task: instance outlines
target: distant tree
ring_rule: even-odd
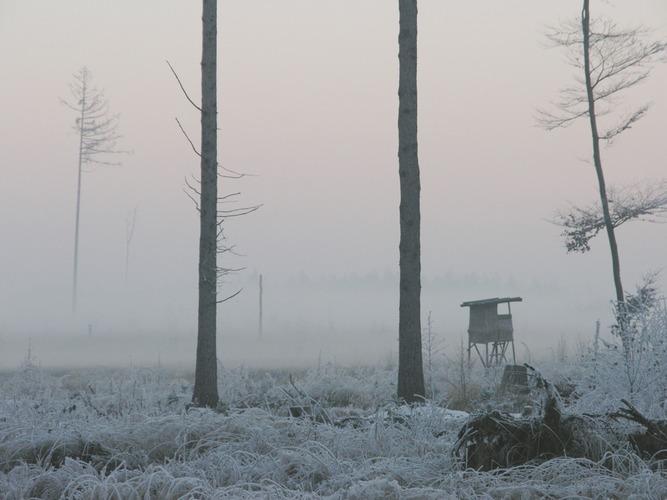
[[[664,208],[664,193],[653,193],[647,204],[610,207],[610,199],[605,181],[600,145],[603,140],[609,145],[623,132],[629,129],[644,116],[650,107],[650,103],[642,105],[622,116],[606,130],[600,132],[598,118],[614,111],[620,93],[638,84],[647,78],[654,63],[663,57],[667,43],[660,41],[646,41],[647,29],[638,27],[623,30],[611,21],[591,21],[589,0],[583,0],[580,22],[567,22],[547,34],[547,38],[556,46],[565,48],[569,63],[584,74],[576,80],[578,84],[561,90],[561,100],[555,103],[556,111],[539,110],[539,124],[548,130],[566,127],[581,117],[588,117],[592,140],[594,165],[598,183],[601,216],[593,214],[596,207],[582,209],[575,207],[570,211],[560,213],[555,222],[564,224],[568,251],[588,251],[588,241],[604,227],[607,233],[611,254],[616,300],[619,305],[624,304],[624,296],[615,228],[624,221],[652,214],[661,209],[655,206],[655,201]],[[635,192],[636,197],[642,197],[641,192]]]
[[[201,186],[199,209],[200,217],[199,260],[198,325],[195,382],[192,400],[195,405],[206,407],[214,407],[218,405],[219,399],[217,383],[217,349],[216,342],[217,320],[217,280],[218,272],[217,261],[218,245],[217,180],[218,176],[217,165],[217,0],[203,0],[202,28],[201,97],[201,148],[200,152]]]
[[[86,168],[102,165],[120,165],[119,161],[110,161],[108,156],[128,152],[118,149],[117,142],[121,137],[118,131],[118,123],[119,115],[110,115],[109,107],[103,91],[97,89],[92,83],[92,73],[84,66],[74,75],[74,80],[70,85],[71,101],[62,99],[63,104],[77,113],[74,129],[79,135],[78,167],[75,222],[72,302],[72,313],[76,314],[77,300],[78,266],[79,230],[82,175]]]
[[[399,147],[398,154],[401,201],[399,209],[400,217],[399,265],[400,269],[399,324],[399,360],[397,396],[407,402],[415,402],[424,397],[425,393],[421,338],[420,301],[421,293],[420,228],[420,175],[418,159],[417,120],[418,107],[417,96],[417,0],[399,0],[399,106],[398,125]]]

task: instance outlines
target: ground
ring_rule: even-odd
[[[433,398],[416,407],[402,406],[393,400],[396,370],[388,363],[352,369],[330,365],[299,371],[220,370],[221,407],[215,410],[187,408],[192,392],[192,373],[162,367],[63,371],[46,371],[29,362],[0,379],[0,490],[4,499],[37,498],[442,498],[661,498],[667,497],[667,478],[649,462],[636,456],[629,447],[620,448],[603,461],[560,457],[495,472],[467,471],[454,452],[458,434],[470,413],[451,409],[454,393],[461,406],[460,374],[439,362],[433,385],[442,388]],[[479,412],[483,406],[512,406],[494,393],[493,380],[486,378],[490,387],[479,389],[483,369],[470,369],[467,393]]]

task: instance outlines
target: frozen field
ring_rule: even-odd
[[[164,368],[103,369],[48,372],[27,361],[16,371],[3,374],[0,383],[0,490],[2,499],[43,498],[155,498],[381,498],[410,499],[449,498],[667,498],[667,477],[650,461],[640,459],[626,446],[603,462],[561,457],[496,472],[467,471],[453,452],[458,433],[469,414],[450,407],[480,410],[492,407],[511,410],[511,403],[497,396],[498,373],[463,366],[443,357],[428,375],[434,398],[414,409],[393,403],[395,373],[392,362],[352,369],[330,364],[300,371],[277,371],[221,370],[219,381],[222,411],[186,409],[192,393],[192,374]],[[555,380],[570,381],[585,374],[581,360],[571,353],[572,361],[545,368]],[[535,389],[521,402],[533,401],[539,413],[539,390]],[[305,408],[312,418],[293,417],[294,409]]]

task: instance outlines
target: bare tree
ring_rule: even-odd
[[[118,131],[118,123],[119,115],[110,115],[109,107],[103,91],[97,89],[92,83],[92,76],[88,68],[84,67],[74,75],[74,80],[70,85],[71,101],[61,100],[64,105],[77,113],[74,129],[79,136],[79,144],[77,186],[75,223],[72,301],[72,313],[76,314],[77,300],[79,228],[81,197],[82,174],[96,166],[105,165],[120,165],[119,161],[111,161],[109,156],[129,152],[118,149],[117,142],[121,137]]]
[[[589,0],[584,0],[579,22],[566,22],[560,28],[551,30],[547,35],[552,44],[564,48],[570,64],[582,72],[575,85],[561,90],[561,100],[555,103],[555,111],[539,110],[539,124],[548,130],[566,127],[581,117],[588,117],[592,140],[594,166],[597,177],[600,202],[601,220],[608,237],[612,261],[612,267],[617,303],[625,302],[620,270],[620,262],[615,232],[619,219],[614,222],[604,175],[600,144],[603,140],[609,145],[623,132],[629,129],[644,116],[650,107],[650,103],[644,104],[622,116],[604,131],[600,131],[598,118],[613,112],[620,93],[638,84],[647,78],[654,63],[661,59],[667,46],[665,42],[646,41],[647,30],[640,27],[622,29],[610,21],[591,21]],[[576,209],[572,215],[565,214],[564,219],[567,223],[581,224],[586,227],[574,235],[574,247],[568,242],[568,249],[588,250],[588,235],[595,235],[601,228],[593,232],[588,229],[591,223],[587,209]],[[642,216],[640,209],[636,216]],[[566,236],[569,230],[566,225]]]
[[[417,94],[417,0],[399,0],[399,104],[398,127],[399,145],[398,152],[401,201],[399,209],[400,217],[399,265],[400,269],[399,324],[399,360],[397,396],[407,402],[414,402],[425,397],[425,391],[421,339],[420,301],[421,294],[420,225],[420,175],[418,159],[417,120],[418,109]]]
[[[188,94],[177,73],[167,60],[168,65],[188,101],[201,113],[201,150],[197,148],[177,118],[176,122],[194,152],[200,159],[200,178],[191,182],[186,179],[186,193],[194,203],[199,214],[200,228],[198,278],[198,329],[195,380],[192,402],[195,406],[216,407],[219,401],[217,382],[217,305],[238,295],[241,289],[221,300],[217,299],[217,288],[225,275],[241,270],[217,266],[217,255],[223,253],[234,253],[234,246],[227,246],[222,225],[226,218],[249,214],[258,209],[261,205],[222,209],[221,205],[232,203],[239,192],[218,196],[218,178],[238,179],[247,175],[222,167],[217,160],[217,12],[216,0],[203,0],[202,29],[202,53],[201,106],[196,104]]]
[[[217,318],[217,245],[218,241],[217,206],[217,69],[217,0],[203,0],[202,28],[201,97],[201,162],[201,188],[199,208],[200,216],[198,316],[198,333],[197,342],[195,382],[192,401],[196,406],[214,407],[218,405],[216,338]]]

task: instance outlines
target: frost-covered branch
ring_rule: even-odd
[[[662,222],[667,214],[667,179],[656,183],[646,182],[619,189],[610,188],[608,194],[612,227],[616,228],[624,223],[634,219],[649,222]],[[579,252],[584,253],[590,250],[590,240],[605,228],[605,222],[599,201],[583,207],[572,205],[568,208],[557,211],[552,222],[564,228],[561,234],[565,239],[566,252]]]

